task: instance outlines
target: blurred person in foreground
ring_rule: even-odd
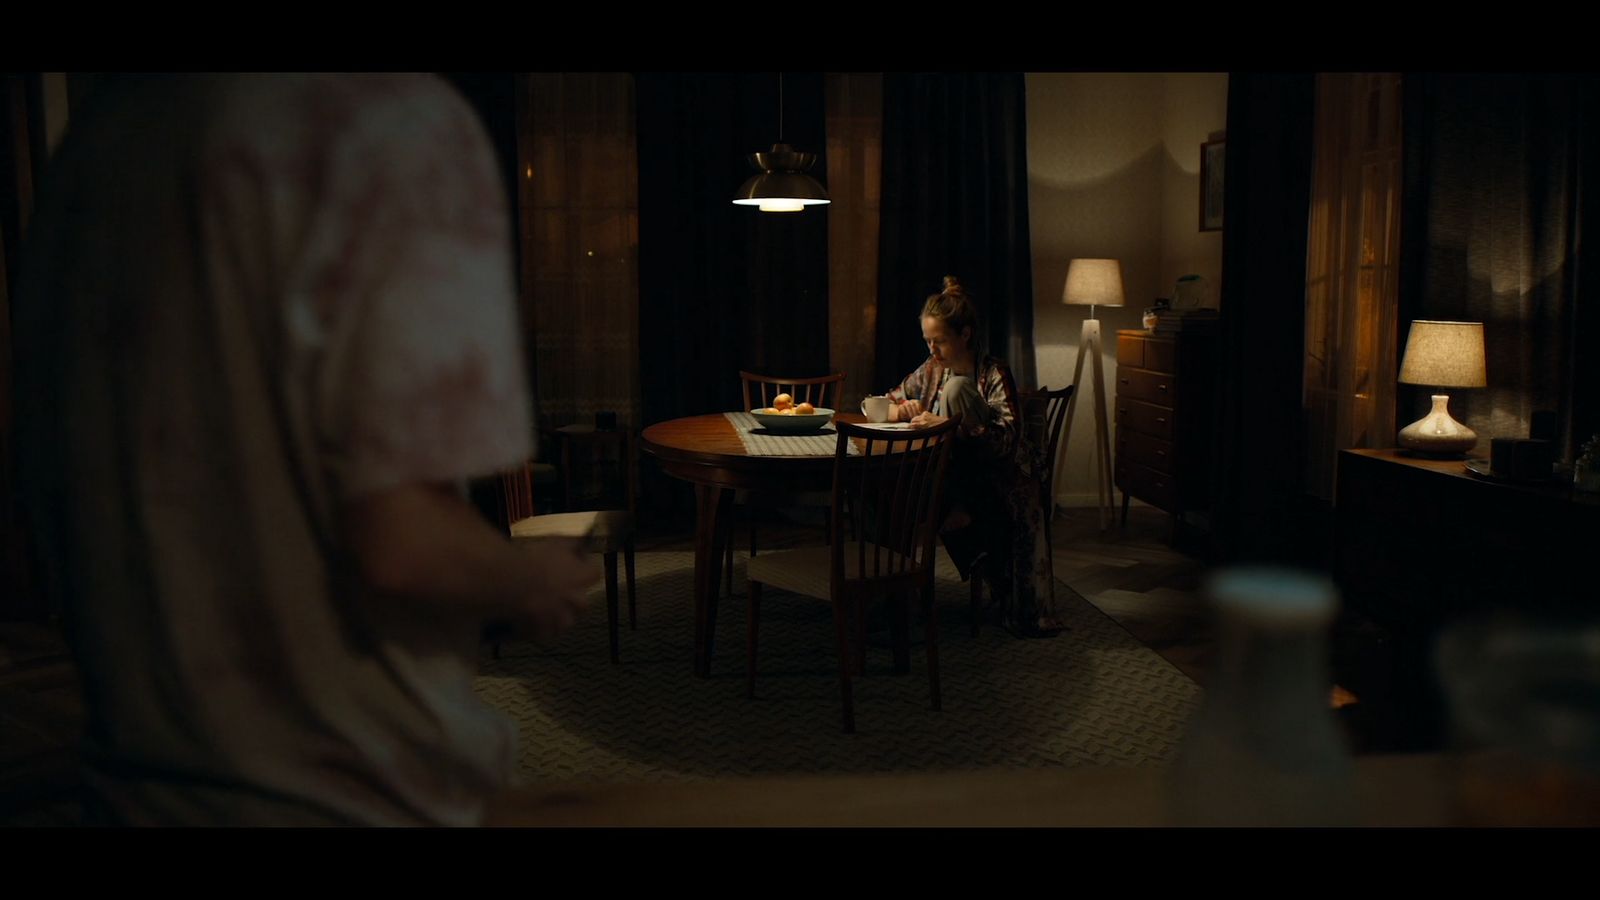
[[[20,479],[47,586],[58,596],[83,679],[89,719],[85,759],[92,821],[142,824],[475,824],[512,781],[515,726],[476,699],[472,687],[484,623],[509,620],[535,638],[551,638],[572,624],[599,572],[577,540],[516,547],[465,500],[464,482],[519,463],[532,455],[531,413],[516,325],[509,219],[492,149],[471,108],[443,82],[424,76],[112,76],[95,87],[49,167],[28,232],[15,315]]]

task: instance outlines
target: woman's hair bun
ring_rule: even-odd
[[[954,275],[947,275],[943,277],[943,285],[945,291],[955,290],[959,290],[961,286],[959,281]]]

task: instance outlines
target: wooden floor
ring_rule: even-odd
[[[1170,529],[1168,515],[1148,507],[1130,508],[1127,525],[1102,530],[1097,509],[1061,509],[1053,526],[1053,555],[1057,578],[1067,584],[1147,646],[1204,687],[1214,648],[1214,633],[1200,589],[1206,568],[1200,561],[1165,543]]]
[[[1214,654],[1215,634],[1199,589],[1207,567],[1196,557],[1168,544],[1170,519],[1158,510],[1135,506],[1125,526],[1101,530],[1095,509],[1061,509],[1054,524],[1053,543],[1056,576],[1124,627],[1133,636],[1204,687]],[[70,824],[75,814],[76,767],[75,746],[82,723],[82,705],[75,670],[57,630],[45,625],[0,623],[0,824]],[[1332,660],[1337,687],[1331,702],[1339,709],[1357,753],[1388,750],[1357,697],[1367,688],[1360,686],[1374,656],[1374,642],[1382,640],[1357,623],[1342,623],[1335,633]],[[774,549],[820,543],[824,539],[820,519],[811,524],[764,512],[759,527],[760,547]],[[639,550],[691,550],[693,538],[681,530],[640,535]],[[748,536],[741,517],[736,538],[742,547]]]

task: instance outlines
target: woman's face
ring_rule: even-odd
[[[942,363],[954,358],[964,357],[969,352],[970,329],[964,329],[962,334],[958,335],[953,332],[946,321],[925,315],[921,320],[923,337],[934,360]]]

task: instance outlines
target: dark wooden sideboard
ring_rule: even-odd
[[[1383,625],[1432,627],[1464,616],[1499,610],[1557,613],[1600,611],[1594,564],[1600,561],[1600,495],[1577,493],[1566,483],[1521,484],[1487,480],[1468,472],[1462,460],[1434,460],[1408,456],[1399,450],[1345,450],[1340,453],[1337,474],[1336,507],[1337,528],[1336,575],[1347,599]]]
[[[1399,715],[1410,727],[1413,748],[1437,746],[1444,740],[1442,703],[1432,669],[1436,638],[1452,623],[1494,615],[1584,617],[1600,613],[1595,567],[1600,556],[1600,496],[1573,491],[1569,483],[1518,484],[1485,479],[1467,471],[1463,460],[1419,459],[1400,450],[1342,450],[1337,467],[1335,576],[1347,604],[1388,631],[1394,639],[1392,684]]]

